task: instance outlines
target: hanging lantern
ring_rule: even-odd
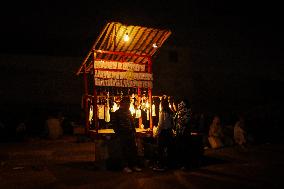
[[[112,112],[114,112],[118,110],[119,108],[119,107],[115,101],[112,108]]]

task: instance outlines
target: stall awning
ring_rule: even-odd
[[[170,35],[172,31],[168,30],[129,25],[125,25],[118,22],[108,22],[105,26],[96,41],[91,50],[83,62],[76,75],[82,73],[83,66],[88,71],[91,66],[92,61],[91,56],[93,52],[96,52],[96,60],[115,61],[119,61],[132,62],[136,63],[143,64],[147,63],[148,57],[152,57]]]

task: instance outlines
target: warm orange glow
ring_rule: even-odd
[[[150,107],[148,101],[146,103],[146,108],[148,109]]]
[[[118,107],[117,103],[114,102],[112,109],[112,112],[114,112],[119,109],[119,105]]]
[[[126,33],[123,38],[125,42],[129,41],[129,37],[128,33]]]
[[[129,109],[132,115],[135,113],[135,109],[133,103],[132,104],[131,102],[130,107]]]

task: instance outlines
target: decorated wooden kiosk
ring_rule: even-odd
[[[85,114],[85,133],[90,136],[96,135],[102,133],[113,133],[113,130],[108,126],[111,119],[111,113],[117,110],[117,103],[122,95],[128,95],[132,98],[130,109],[133,115],[136,119],[137,132],[145,130],[151,131],[153,127],[153,115],[155,115],[154,107],[152,103],[153,96],[152,95],[153,82],[152,63],[152,57],[159,49],[170,35],[172,31],[138,26],[126,25],[116,22],[110,22],[106,24],[96,40],[92,48],[82,63],[77,73],[78,76],[83,74],[84,84],[83,106]]]

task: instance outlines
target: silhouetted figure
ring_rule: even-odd
[[[175,119],[176,142],[177,156],[177,162],[180,167],[188,169],[191,167],[193,158],[194,157],[193,153],[192,138],[191,134],[192,130],[191,116],[189,104],[187,100],[182,100],[178,105],[177,111]]]
[[[172,160],[173,152],[173,130],[172,132],[173,126],[173,115],[171,110],[169,106],[169,102],[165,96],[161,101],[161,108],[159,112],[159,120],[156,133],[157,132],[156,137],[157,135],[158,152],[157,163],[156,167],[153,168],[153,170],[158,171],[163,171],[169,167]]]
[[[130,173],[134,170],[135,171],[141,171],[141,169],[137,166],[138,162],[137,153],[137,148],[135,140],[135,134],[136,132],[133,118],[129,109],[130,105],[130,101],[129,97],[123,97],[121,101],[120,102],[120,107],[117,111],[113,113],[112,125],[115,132],[119,139],[122,152],[122,159],[123,171],[129,173]]]

